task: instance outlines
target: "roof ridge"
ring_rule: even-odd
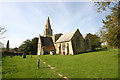
[[[68,41],[71,39],[77,30],[74,30],[74,31],[66,33],[60,36],[60,37],[56,42],[56,43]]]

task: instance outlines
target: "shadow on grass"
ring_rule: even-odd
[[[42,69],[49,68],[51,67],[39,67],[39,69]]]
[[[60,78],[2,78],[2,80],[64,80],[66,79]],[[75,78],[74,80],[76,80]],[[70,78],[70,80],[71,80],[71,79]]]
[[[8,55],[2,55],[2,59],[3,58],[7,56],[10,56]]]
[[[87,53],[87,54],[93,52],[105,51],[109,50],[107,49],[98,49],[100,50],[96,50],[85,52],[81,52],[74,55],[77,55]]]

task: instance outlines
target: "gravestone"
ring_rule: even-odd
[[[13,53],[12,54],[11,52],[10,57],[13,58]]]
[[[39,60],[38,58],[37,62],[38,64],[37,65],[37,69],[39,69],[40,58]]]
[[[23,58],[26,58],[26,54],[23,54]]]
[[[12,58],[13,56],[14,55],[9,56]]]

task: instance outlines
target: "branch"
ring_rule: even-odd
[[[0,27],[0,39],[6,38],[4,37],[3,36],[7,30],[4,28]]]

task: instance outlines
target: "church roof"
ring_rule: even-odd
[[[46,37],[40,36],[41,38],[42,46],[54,46],[53,41],[51,37]]]
[[[70,41],[76,31],[75,29],[75,31],[71,32],[61,35],[61,37],[55,42],[58,43],[63,42]]]

